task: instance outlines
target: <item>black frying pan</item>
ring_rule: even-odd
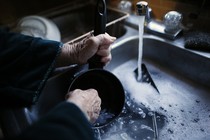
[[[98,122],[92,126],[95,127],[100,127],[104,126],[108,124],[116,118],[121,112],[123,108],[125,99],[125,95],[123,87],[121,83],[117,77],[108,71],[104,70],[103,67],[104,66],[100,61],[100,57],[96,55],[94,55],[89,61],[89,70],[81,73],[77,74],[71,83],[70,86],[69,90],[71,91],[75,89],[80,89],[85,90],[91,88],[95,89],[97,90],[102,101],[101,108],[101,113],[98,120],[95,122]],[[98,0],[96,7],[95,18],[95,22],[94,35],[99,35],[97,34],[105,33],[106,25],[106,5],[105,0]],[[108,116],[106,115],[109,114]]]

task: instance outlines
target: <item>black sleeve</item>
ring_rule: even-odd
[[[48,40],[44,40],[40,38],[36,38],[15,33],[9,32],[3,29],[0,29],[0,107],[8,107],[27,106],[32,104],[36,102],[41,90],[47,79],[53,69],[53,67],[56,57],[59,53],[61,49],[62,43],[54,41]]]
[[[35,123],[21,134],[17,139],[20,140],[93,140],[94,138],[93,131],[90,124],[87,120],[84,115],[77,106],[71,103],[65,102],[63,102],[58,105],[45,116]]]

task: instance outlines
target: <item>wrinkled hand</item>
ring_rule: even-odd
[[[89,59],[95,54],[96,54],[102,57],[101,60],[102,63],[107,64],[111,59],[111,50],[110,46],[116,39],[116,38],[111,36],[106,33],[107,34],[101,34],[97,36],[89,36],[83,40],[77,43],[73,44],[64,44],[64,46],[62,48],[61,53],[58,58],[57,62],[57,66],[66,66],[72,64],[86,64],[88,60]]]
[[[84,90],[76,89],[76,90],[69,92],[66,96],[66,100],[69,102],[76,104],[84,113],[87,117],[90,122],[93,123],[94,123],[99,116],[99,115],[101,108],[101,100],[99,96],[97,91],[93,89]]]

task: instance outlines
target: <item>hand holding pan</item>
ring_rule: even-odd
[[[121,112],[124,106],[125,98],[124,88],[119,80],[115,75],[110,72],[103,69],[103,65],[100,61],[100,56],[96,55],[94,55],[89,61],[89,70],[81,73],[78,73],[73,79],[70,85],[69,91],[71,91],[75,89],[80,89],[84,90],[92,88],[98,91],[99,96],[101,99],[101,112],[98,119],[95,124],[93,124],[94,129],[95,128],[102,127],[108,124],[114,120]],[[95,22],[94,35],[105,33],[106,25],[106,5],[105,0],[98,0],[96,7],[95,18]]]

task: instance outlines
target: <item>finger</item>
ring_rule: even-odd
[[[68,92],[65,96],[65,99],[68,99],[73,92],[74,91],[72,91]]]
[[[97,98],[99,105],[100,106],[101,106],[101,102],[102,102],[100,97],[98,95],[98,100]]]
[[[92,88],[90,88],[85,91],[89,91],[97,93],[97,90]]]
[[[111,39],[113,41],[117,40],[116,39],[116,38],[117,37],[111,36],[107,33],[104,34]]]
[[[110,54],[109,56],[103,57],[102,56],[101,62],[107,65],[111,60],[112,59],[112,55]]]
[[[93,106],[96,108],[99,108],[101,105],[101,99],[98,97],[97,97],[94,102]]]
[[[97,90],[90,88],[91,89],[87,89],[86,92],[88,92],[88,93],[93,95],[98,96],[98,94]]]
[[[99,46],[99,50],[104,50],[102,49],[111,50],[111,45],[110,44],[107,44]]]
[[[94,89],[87,89],[86,92],[87,97],[88,95],[89,101],[91,101],[92,104],[94,104],[94,102],[98,97],[99,99],[98,92]]]
[[[96,111],[97,112],[92,112],[90,118],[90,122],[93,123],[96,121],[100,114],[100,112]]]
[[[111,54],[109,50],[103,49],[104,50],[100,50],[97,52],[97,56],[98,55],[102,57],[105,57],[110,55]]]
[[[116,39],[116,37],[109,36],[108,34],[101,34],[94,37],[96,38],[96,39],[99,44],[100,45],[104,45],[113,43]]]
[[[101,106],[101,99],[98,95],[98,94],[97,92],[97,96],[94,97],[93,106],[93,107],[98,108]]]

